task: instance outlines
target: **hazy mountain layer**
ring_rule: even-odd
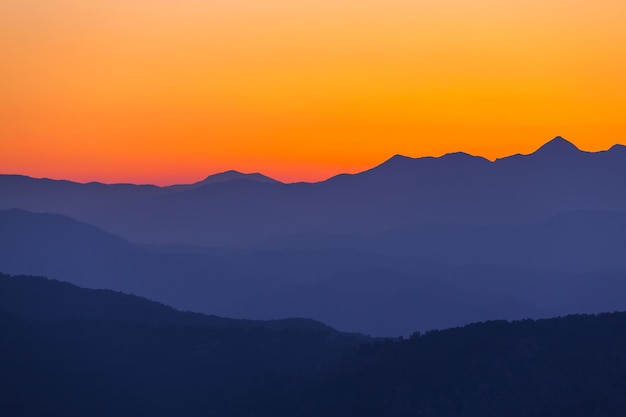
[[[603,258],[590,258],[589,272],[573,272],[567,270],[536,270],[505,266],[463,264],[463,250],[455,254],[450,243],[448,258],[458,265],[450,265],[414,256],[393,256],[383,250],[384,246],[358,248],[329,246],[311,247],[317,242],[310,238],[308,247],[249,249],[201,248],[183,246],[137,246],[101,230],[63,216],[11,210],[0,212],[0,270],[8,273],[43,275],[91,288],[107,288],[143,296],[181,309],[238,318],[271,319],[294,317],[310,317],[346,331],[355,331],[375,335],[405,335],[415,330],[441,328],[490,319],[541,317],[578,312],[598,312],[625,309],[626,271],[618,269],[620,257],[609,258],[606,264],[599,263]],[[571,234],[561,234],[588,218],[597,219],[587,213],[574,213],[559,219],[557,228],[552,228],[553,221],[519,229],[521,234],[541,232],[533,241],[560,242],[567,248],[573,248]],[[513,259],[531,258],[542,251],[531,245],[528,251],[516,255]],[[587,246],[582,245],[582,251],[568,253],[577,263],[585,259]],[[440,253],[447,246],[433,243],[434,252],[416,251],[425,255]],[[498,250],[501,243],[497,238],[491,247],[484,246],[485,253]],[[472,246],[466,242],[461,249]]]
[[[223,173],[192,185],[165,187],[122,185],[80,184],[63,181],[41,180],[17,176],[0,176],[0,208],[16,208],[65,214],[98,226],[134,242],[210,245],[235,245],[257,243],[278,235],[306,233],[357,233],[378,232],[416,224],[437,223],[488,224],[537,221],[565,211],[580,210],[626,211],[626,147],[617,145],[607,151],[592,153],[582,151],[558,136],[531,155],[517,155],[491,162],[483,158],[460,153],[434,158],[411,158],[396,156],[368,171],[354,175],[341,175],[319,183],[282,184],[258,174]]]

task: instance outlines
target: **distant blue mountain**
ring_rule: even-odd
[[[390,229],[429,223],[487,224],[536,222],[565,211],[580,210],[626,211],[626,147],[617,145],[603,152],[583,152],[561,137],[557,137],[529,155],[516,155],[491,162],[483,158],[461,153],[448,154],[438,158],[410,158],[398,155],[370,170],[354,175],[340,175],[319,183],[282,184],[260,174],[243,174],[232,171],[215,175],[195,184],[167,187],[123,185],[81,184],[16,176],[0,176],[0,208],[21,208],[34,211],[62,213],[95,225],[137,243],[173,243],[203,245],[244,245],[257,243],[278,235],[305,233],[380,233]]]

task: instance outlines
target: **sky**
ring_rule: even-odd
[[[216,172],[234,169],[244,172],[259,172],[287,182],[321,180],[341,172],[358,172],[369,168],[396,154],[418,157],[462,151],[492,159],[515,153],[530,153],[556,135],[563,136],[584,150],[597,151],[626,141],[626,8],[625,0],[165,0],[1,0],[0,9],[0,172],[88,181],[170,184],[196,181]]]

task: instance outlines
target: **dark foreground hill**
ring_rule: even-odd
[[[4,414],[14,416],[106,416],[121,415],[180,416],[229,415],[240,400],[264,401],[258,390],[289,392],[292,380],[308,380],[336,363],[344,352],[370,340],[364,336],[341,333],[314,320],[300,319],[268,321],[236,320],[177,311],[166,306],[138,297],[105,290],[91,290],[39,277],[0,275],[0,401]]]
[[[623,353],[626,348],[626,313],[609,313],[595,316],[577,315],[553,319],[519,321],[515,322],[497,321],[480,323],[443,331],[435,331],[403,341],[364,345],[359,352],[347,356],[343,362],[328,374],[316,398],[320,407],[316,415],[335,416],[369,416],[498,417],[505,416],[528,417],[548,417],[621,416],[626,412],[626,361]]]
[[[14,416],[109,416],[132,415],[167,416],[293,417],[302,416],[385,416],[479,417],[504,416],[535,417],[622,416],[626,407],[626,312],[536,321],[490,322],[414,336],[406,340],[389,340],[363,344],[363,339],[322,329],[273,329],[251,327],[174,324],[138,324],[132,320],[30,320],[0,308],[0,398],[4,414]],[[60,295],[44,285],[42,293],[48,292],[49,302]],[[42,284],[36,280],[28,285]]]

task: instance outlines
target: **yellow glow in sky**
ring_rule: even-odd
[[[285,181],[324,179],[332,174],[364,170],[397,153],[416,157],[462,151],[494,158],[518,152],[527,153],[558,134],[587,150],[599,150],[626,141],[626,2],[610,0],[584,1],[406,0],[367,1],[345,0],[217,0],[3,0],[0,5],[0,172],[86,181],[171,183],[195,181],[211,173],[232,169],[261,172]]]

